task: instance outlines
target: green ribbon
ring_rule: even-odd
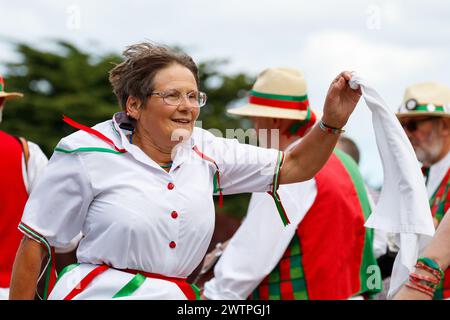
[[[443,112],[445,111],[443,106],[435,106],[435,110],[431,111],[430,109],[429,111],[428,105],[417,105],[414,109],[414,111],[420,111],[437,112]]]
[[[47,240],[42,236],[29,229],[27,226],[22,223],[20,223],[18,228],[26,233],[31,236],[46,247],[48,252],[48,265],[46,271],[45,270],[46,275],[44,287],[43,298],[45,300],[47,300],[49,292],[48,293],[52,266],[52,254],[51,247]]]
[[[250,94],[250,95],[261,98],[271,99],[287,101],[302,102],[307,100],[308,99],[308,95],[298,96],[281,95],[275,94],[271,94],[263,93],[252,90],[251,89]]]
[[[69,272],[80,265],[80,263],[76,263],[74,264],[68,265],[65,267],[63,269],[59,274],[58,272],[57,282],[61,279],[63,275]]]
[[[126,297],[131,295],[145,282],[146,278],[146,277],[138,273],[124,286],[113,296],[113,299],[117,298]]]
[[[172,164],[172,162],[166,165],[160,165],[160,167],[164,169],[171,168]]]

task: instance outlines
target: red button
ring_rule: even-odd
[[[168,189],[171,190],[174,188],[174,184],[170,182],[167,186]]]
[[[175,219],[178,217],[178,213],[176,211],[172,211],[171,216],[174,220]]]
[[[173,248],[172,249],[176,247],[176,243],[173,241],[171,241],[169,245],[171,247],[169,248]]]

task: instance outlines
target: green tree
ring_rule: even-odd
[[[9,90],[15,90],[24,93],[24,98],[9,102],[4,113],[5,118],[1,128],[9,133],[23,136],[39,144],[47,155],[51,155],[53,148],[62,137],[74,131],[62,122],[62,114],[67,115],[86,125],[93,125],[109,118],[118,108],[107,78],[108,71],[111,67],[111,63],[118,63],[120,59],[119,55],[112,54],[96,57],[83,52],[67,42],[57,41],[58,48],[53,52],[43,51],[25,44],[17,44],[17,51],[22,61],[18,63],[8,63],[6,77]]]

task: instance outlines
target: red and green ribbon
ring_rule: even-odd
[[[276,207],[284,226],[286,226],[291,223],[290,222],[281,201],[277,191],[279,186],[280,178],[280,172],[284,159],[284,153],[280,151],[278,155],[277,164],[276,163],[275,173],[273,179],[272,190],[267,192],[274,200]]]
[[[193,146],[193,151],[203,159],[211,163],[215,166],[216,170],[213,181],[214,187],[214,191],[212,192],[216,193],[219,192],[219,207],[222,208],[223,204],[223,194],[220,181],[220,171],[218,166],[214,159],[211,158],[202,153],[197,147],[198,146]]]
[[[57,147],[53,150],[59,152],[66,153],[71,154],[69,153],[84,152],[100,152],[116,154],[125,154],[122,152],[116,151],[111,149],[95,147],[81,147],[76,149],[70,150],[65,149],[58,147]]]
[[[54,249],[50,245],[46,238],[36,231],[21,221],[18,228],[27,235],[33,239],[41,244],[48,253],[48,259],[46,268],[45,273],[46,273],[44,290],[43,297],[44,300],[47,300],[48,296],[53,289],[53,288],[56,283],[57,275],[55,266],[55,262],[54,255],[55,257]]]
[[[64,299],[65,300],[72,300],[78,295],[85,290],[88,285],[100,274],[106,271],[106,270],[110,268],[106,265],[100,265],[95,268],[88,273],[72,290]]]
[[[271,94],[263,93],[251,90],[249,94],[249,103],[265,106],[282,108],[287,109],[292,109],[296,110],[305,111],[308,109],[309,103],[307,95],[299,96],[281,95],[275,94]]]

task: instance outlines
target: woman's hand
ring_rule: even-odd
[[[326,162],[333,151],[339,136],[340,135],[326,132],[316,125],[295,147],[286,152],[284,164],[281,169],[280,177],[280,183],[284,184],[300,182],[313,178]],[[361,93],[360,89],[356,90],[351,89],[348,83],[352,76],[350,72],[345,71],[335,78],[330,87],[326,98],[322,120],[326,125],[335,128],[340,129],[345,125],[359,100]]]
[[[331,84],[326,97],[324,108],[324,113],[322,119],[326,125],[339,129],[345,126],[351,114],[355,108],[361,96],[361,89],[355,90],[351,89],[348,83],[352,76],[349,71],[344,71],[335,78]]]

